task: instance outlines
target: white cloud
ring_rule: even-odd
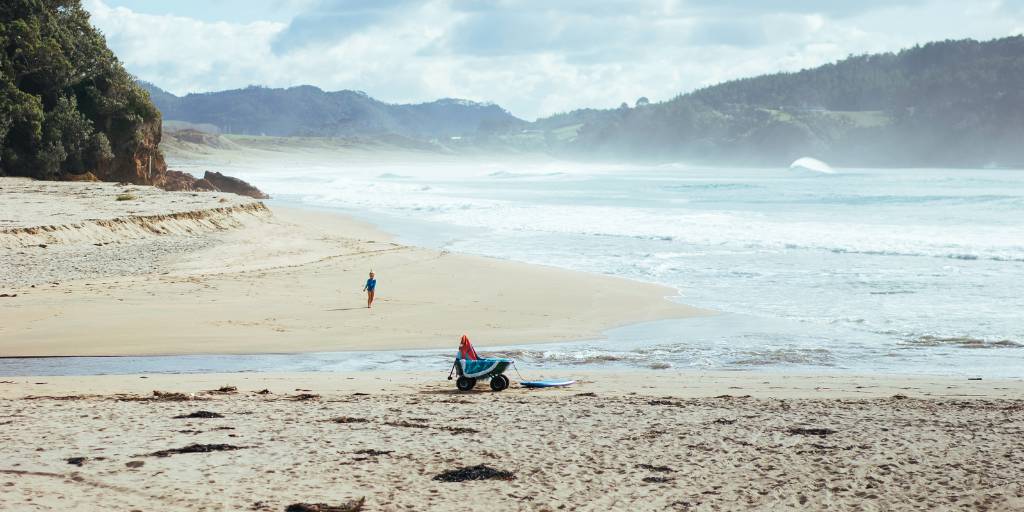
[[[145,14],[113,5],[120,0],[87,0],[86,6],[111,46],[133,74],[178,94],[235,88],[255,84],[278,87],[311,83],[326,90],[357,89],[388,102],[419,102],[448,96],[495,102],[526,119],[582,107],[613,107],[645,95],[655,101],[728,79],[815,66],[853,54],[894,50],[932,40],[968,37],[983,39],[1017,34],[1024,25],[1024,11],[1019,0],[964,2],[948,0],[825,2],[806,0],[769,0],[729,4],[708,0],[575,0],[564,2],[533,0],[476,1],[472,0],[388,0],[367,5],[349,0],[291,0],[299,13],[289,23],[266,21],[235,23],[163,14]]]

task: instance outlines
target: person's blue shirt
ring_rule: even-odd
[[[374,291],[375,289],[376,283],[376,279],[372,278],[368,279],[365,286],[368,291]]]

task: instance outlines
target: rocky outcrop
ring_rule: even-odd
[[[204,175],[204,181],[208,182],[222,192],[228,192],[259,199],[269,199],[269,196],[253,186],[240,179],[224,175],[218,172],[206,171]]]
[[[196,192],[201,191],[205,192],[208,191],[215,192],[219,189],[205,179],[198,179],[191,175],[180,171],[168,170],[165,174],[163,180],[156,185],[165,190],[172,191],[183,191]]]
[[[124,182],[141,185],[159,185],[164,179],[167,168],[163,154],[159,149],[162,133],[160,116],[146,120],[137,130],[136,135],[126,140],[118,147],[113,148],[114,158],[97,166],[93,173],[100,181]]]
[[[255,187],[240,179],[224,175],[218,172],[206,171],[203,178],[196,178],[190,174],[179,171],[167,170],[155,185],[165,190],[172,191],[207,192],[226,192],[261,199],[266,199],[270,197]]]

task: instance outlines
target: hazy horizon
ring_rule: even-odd
[[[526,120],[581,108],[610,108],[643,96],[655,102],[726,80],[818,66],[856,54],[894,51],[935,40],[971,38],[982,40],[1024,33],[1024,1],[996,1],[970,4],[941,0],[828,3],[782,0],[743,6],[723,6],[703,0],[646,2],[559,3],[555,5],[528,1],[496,3],[397,0],[366,5],[348,1],[288,0],[253,4],[234,1],[157,3],[134,0],[88,0],[84,4],[129,72],[176,95],[242,88],[252,84],[273,87],[312,85],[325,90],[359,90],[387,103],[421,103],[449,97],[497,104]]]

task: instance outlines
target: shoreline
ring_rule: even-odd
[[[518,386],[519,376],[512,369],[506,373],[512,377],[512,389],[531,394],[574,395],[581,392],[594,392],[606,396],[667,396],[685,399],[713,398],[722,394],[768,400],[855,399],[882,399],[899,395],[911,399],[1024,400],[1024,378],[990,378],[982,380],[952,376],[887,373],[776,372],[753,370],[657,370],[637,368],[527,368],[526,372],[531,379],[569,378],[577,381],[572,387],[532,390]],[[13,375],[0,377],[0,400],[14,400],[34,396],[148,394],[154,390],[201,394],[205,390],[224,385],[236,386],[240,392],[287,387],[297,387],[324,394],[383,391],[389,394],[417,395],[431,390],[448,391],[458,395],[453,382],[445,379],[450,366],[428,371],[359,370],[347,372],[315,371],[269,372],[253,371],[177,373],[138,373],[95,375]],[[494,394],[482,383],[471,394],[499,397],[504,395]]]
[[[712,314],[668,300],[679,292],[670,288],[613,277],[397,244],[391,235],[339,213],[260,205],[255,215],[245,209],[229,218],[187,220],[198,223],[133,230],[128,235],[93,229],[84,237],[76,233],[39,245],[35,239],[4,250],[16,257],[9,275],[22,281],[6,284],[0,321],[0,356],[118,356],[297,353],[445,348],[456,346],[460,334],[467,333],[481,347],[600,339],[608,329],[647,321]],[[47,202],[46,197],[36,197],[35,216],[84,215],[96,204],[126,207],[113,200],[117,184],[47,183],[43,184],[53,197],[66,189],[72,200]],[[141,200],[149,213],[183,199],[220,204],[220,195],[143,191]],[[375,309],[365,311],[365,298],[358,289],[370,267],[382,278]]]
[[[466,498],[515,510],[659,510],[956,508],[1014,510],[1024,507],[1024,438],[1024,380],[874,373],[613,368],[523,368],[529,379],[572,378],[578,383],[564,388],[533,390],[514,385],[498,394],[481,381],[472,392],[460,392],[446,378],[462,326],[484,354],[534,338],[540,343],[603,333],[616,324],[711,313],[668,302],[669,288],[608,277],[401,245],[366,224],[332,214],[274,208],[272,216],[237,219],[237,226],[185,235],[146,233],[105,246],[99,241],[23,249],[26,257],[87,278],[17,289],[17,296],[0,298],[0,355],[19,347],[36,360],[87,349],[118,354],[78,357],[131,358],[170,346],[200,360],[289,346],[291,354],[350,349],[393,357],[388,348],[445,349],[450,356],[426,359],[412,371],[149,373],[141,363],[132,374],[73,376],[39,375],[0,376],[0,443],[9,448],[0,467],[0,508],[53,510],[280,511],[295,503],[342,504],[364,499],[365,510],[466,510]],[[357,289],[370,265],[378,272],[383,307],[366,312]],[[447,482],[439,477],[484,465],[500,479]],[[109,263],[121,274],[110,276],[88,262]],[[468,283],[474,288],[451,293],[449,286]]]

